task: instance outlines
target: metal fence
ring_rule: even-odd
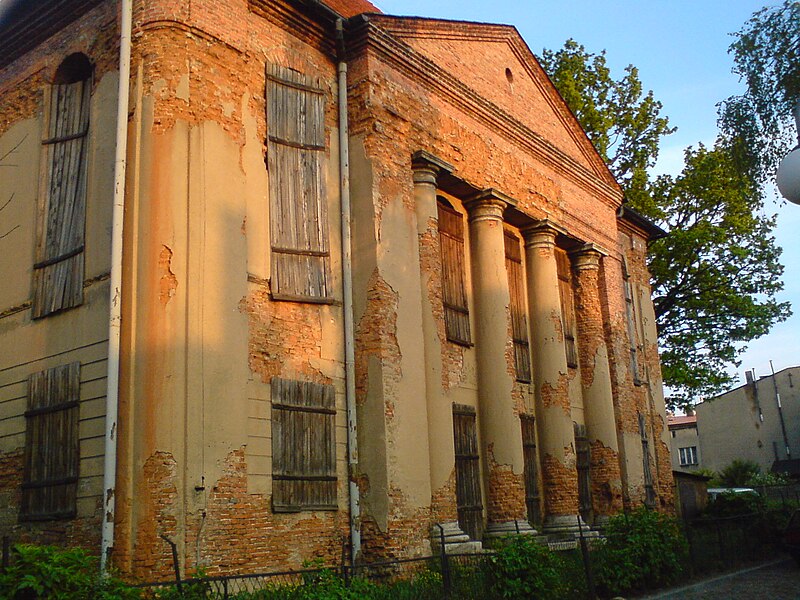
[[[438,600],[444,598],[455,600],[483,599],[488,597],[491,577],[484,554],[448,554],[441,552],[432,556],[356,565],[347,564],[344,551],[341,564],[290,571],[217,576],[207,576],[183,579],[177,567],[177,551],[173,554],[175,565],[175,578],[170,581],[151,582],[138,585],[144,598],[163,600],[179,599],[234,600],[301,600],[309,597],[312,591],[331,590],[329,597],[367,597],[378,600]],[[737,516],[699,519],[682,525],[689,549],[688,574],[694,575],[727,569],[749,561],[764,559],[779,550],[776,537],[781,520],[789,511],[778,510]],[[568,558],[576,567],[570,576],[586,581],[578,587],[586,588],[586,597],[593,598],[593,551],[589,544],[572,542]],[[9,539],[4,537],[2,569],[8,566],[11,556]]]
[[[371,598],[430,600],[445,598],[456,600],[476,600],[485,598],[485,587],[481,568],[482,554],[445,554],[434,556],[381,562],[352,566],[346,565],[290,571],[239,575],[216,576],[140,584],[146,598],[180,597],[228,600],[293,600],[307,597],[308,588],[350,589],[353,593],[369,590]]]
[[[771,529],[768,515],[753,514],[707,519],[699,519],[684,525],[684,531],[689,547],[689,571],[693,574],[722,570],[759,559],[777,551],[775,533]]]

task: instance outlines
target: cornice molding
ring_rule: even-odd
[[[323,19],[299,11],[296,7],[296,3],[278,0],[248,0],[248,10],[262,17],[274,25],[285,30],[309,45],[331,57],[336,55],[336,44],[334,32],[332,27],[327,27],[322,23]]]

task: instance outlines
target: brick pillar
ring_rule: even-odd
[[[543,528],[544,533],[569,533],[578,531],[579,515],[578,485],[573,425],[568,388],[568,371],[564,341],[555,250],[556,231],[548,222],[542,222],[523,231],[525,242],[534,385],[536,406],[536,418],[543,486],[545,517]]]
[[[622,509],[622,487],[610,368],[606,343],[598,281],[602,253],[590,243],[572,252],[576,284],[576,311],[580,369],[585,421],[590,444],[592,505],[596,519],[601,521]]]
[[[457,503],[456,499],[454,439],[451,403],[445,398],[442,383],[442,349],[438,333],[436,312],[441,309],[441,300],[435,307],[431,294],[432,289],[441,287],[441,276],[438,233],[437,188],[437,177],[440,173],[452,171],[453,167],[438,158],[420,150],[412,158],[415,207],[417,222],[421,283],[421,297],[423,346],[426,405],[428,420],[428,433],[430,472],[432,530],[431,535],[434,544],[440,542],[443,528],[447,548],[462,549],[461,544],[468,542],[469,538],[458,525]]]
[[[469,212],[470,252],[475,311],[475,345],[477,365],[479,423],[484,462],[487,520],[486,536],[492,537],[522,530],[529,533],[533,531],[527,521],[523,472],[524,461],[520,422],[512,396],[514,377],[507,364],[507,348],[510,342],[509,307],[510,299],[504,247],[503,215],[508,199],[493,190],[484,190],[465,204]]]

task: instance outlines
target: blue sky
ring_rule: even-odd
[[[662,112],[679,131],[663,141],[656,172],[677,174],[681,168],[684,147],[702,142],[711,145],[716,135],[716,103],[743,89],[736,76],[731,73],[732,61],[726,50],[732,41],[731,33],[739,30],[752,13],[773,2],[750,0],[567,0],[560,2],[441,0],[434,2],[415,0],[372,0],[380,9],[391,14],[510,24],[515,26],[535,54],[540,54],[543,48],[558,49],[570,36],[593,52],[607,51],[607,60],[614,76],[620,76],[628,63],[637,66],[645,89],[651,89],[664,106]],[[800,364],[798,337],[800,327],[800,206],[784,202],[768,206],[768,213],[778,213],[777,242],[785,250],[783,255],[785,290],[780,299],[792,302],[796,316],[777,326],[766,336],[749,344],[739,369],[732,368],[744,381],[743,370],[754,368],[758,375],[769,374],[772,359],[775,370]]]

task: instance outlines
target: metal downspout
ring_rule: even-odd
[[[341,218],[343,292],[344,335],[345,349],[345,388],[346,406],[350,535],[352,564],[357,563],[361,553],[360,510],[360,495],[356,480],[358,460],[357,429],[357,419],[355,395],[354,328],[352,282],[352,257],[350,221],[351,217],[349,171],[349,140],[347,86],[347,66],[344,43],[343,19],[339,18],[336,22],[337,50],[338,98]]]
[[[125,194],[126,157],[127,151],[131,46],[132,0],[120,0],[120,38],[118,99],[116,125],[111,244],[110,299],[107,384],[105,421],[105,437],[103,489],[103,512],[101,534],[101,571],[106,572],[114,543],[115,497],[117,458],[117,422],[118,418],[121,310],[122,255]]]

